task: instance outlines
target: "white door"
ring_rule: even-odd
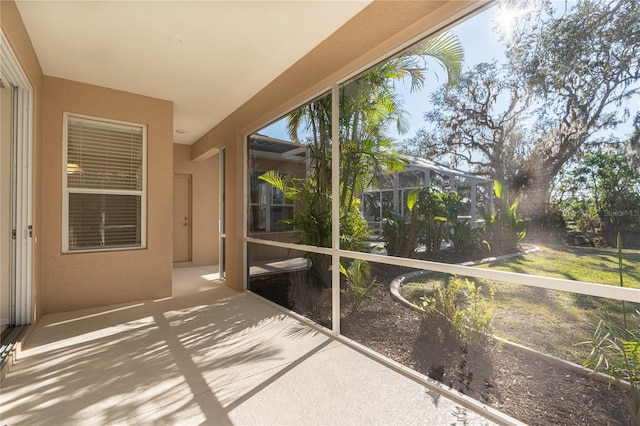
[[[185,174],[175,174],[173,188],[173,259],[174,263],[189,262],[192,260],[191,253],[191,191],[192,179],[191,175]]]

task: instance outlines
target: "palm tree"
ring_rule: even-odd
[[[429,60],[435,60],[446,72],[449,84],[454,84],[460,77],[464,54],[462,46],[454,34],[444,33],[411,47],[398,56],[368,71],[340,89],[339,121],[340,147],[340,194],[341,218],[349,217],[352,223],[344,224],[341,234],[348,243],[345,248],[355,249],[362,248],[358,240],[367,239],[361,228],[362,223],[353,223],[358,205],[359,196],[366,187],[388,178],[393,171],[403,168],[404,164],[393,148],[394,141],[386,135],[387,129],[394,123],[399,133],[407,132],[409,123],[400,97],[394,88],[396,83],[408,78],[412,92],[423,88],[429,71]],[[332,101],[330,95],[324,95],[288,115],[287,128],[290,138],[300,144],[302,134],[310,150],[310,163],[309,173],[305,181],[290,182],[274,181],[274,176],[270,174],[268,182],[273,184],[297,186],[296,191],[289,191],[289,195],[298,198],[297,202],[303,204],[297,214],[309,217],[294,217],[294,228],[299,225],[301,243],[320,246],[330,246],[331,238],[323,231],[330,230],[331,192],[331,173]],[[317,223],[317,230],[313,231],[307,227]],[[304,195],[307,190],[314,193]]]
[[[406,50],[399,56],[365,73],[340,89],[339,121],[340,147],[340,246],[348,250],[362,250],[367,246],[369,231],[359,205],[359,196],[368,185],[375,184],[390,176],[392,171],[403,168],[404,164],[393,148],[393,140],[386,135],[389,126],[395,124],[400,134],[408,130],[408,119],[400,98],[395,89],[395,83],[409,78],[411,92],[419,90],[425,85],[429,69],[428,59],[434,59],[446,72],[449,84],[454,84],[460,76],[464,54],[463,48],[455,35],[444,33]],[[306,179],[286,178],[274,172],[268,172],[260,178],[276,187],[297,204],[291,224],[298,232],[299,243],[323,247],[331,246],[331,178],[332,108],[331,95],[324,95],[288,115],[287,127],[290,138],[297,143],[302,143],[300,136],[305,135],[305,142],[311,151],[309,171]],[[310,253],[313,280],[318,288],[325,288],[331,283],[327,273],[330,263],[329,256]]]
[[[364,188],[403,166],[393,149],[393,141],[385,135],[387,129],[394,123],[401,134],[408,130],[407,114],[402,105],[402,100],[396,92],[395,83],[409,78],[411,92],[423,89],[429,69],[428,58],[433,59],[445,70],[449,84],[454,84],[460,77],[464,54],[464,50],[457,37],[450,33],[444,33],[429,39],[406,50],[402,54],[367,72],[355,80],[341,88],[339,114],[341,148],[340,169],[340,205],[350,210],[354,199]],[[292,140],[300,143],[300,134],[306,134],[313,157],[316,189],[330,193],[331,109],[331,96],[324,96],[289,115],[287,125],[289,134]],[[326,197],[318,207],[322,210],[330,208]]]

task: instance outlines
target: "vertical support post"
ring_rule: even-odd
[[[378,224],[380,235],[382,235],[384,217],[383,200],[383,193],[381,188],[378,192],[379,213],[378,218]]]
[[[340,215],[339,202],[340,196],[339,192],[340,184],[339,180],[340,160],[339,116],[339,107],[340,97],[338,84],[332,84],[332,147],[331,151],[332,159],[331,181],[332,201],[331,215],[332,221],[332,268],[331,272],[332,292],[332,332],[335,336],[340,334],[340,258],[339,254],[340,244]]]
[[[219,150],[219,224],[218,228],[219,236],[219,272],[221,281],[225,279],[225,270],[226,268],[225,264],[226,260],[225,256],[226,244],[226,226],[225,222],[226,190],[225,186],[226,180],[226,161],[225,156],[226,154],[224,146]]]
[[[475,179],[471,179],[471,189],[470,200],[471,204],[470,208],[471,220],[472,229],[476,227],[477,219],[477,184]]]
[[[243,159],[242,163],[242,177],[241,179],[244,196],[242,198],[242,236],[243,240],[242,249],[242,280],[242,290],[246,292],[249,288],[249,280],[250,262],[248,256],[249,248],[246,239],[248,235],[249,227],[248,223],[249,219],[249,213],[250,181],[248,177],[251,159],[249,155],[249,149],[250,145],[249,140],[249,135],[244,135],[242,139],[242,144],[240,145],[242,150],[241,158]],[[232,170],[233,166],[229,168],[227,163],[226,168]]]
[[[393,181],[393,209],[403,215],[404,213],[403,209],[400,208],[399,185],[399,172],[396,171],[394,174]]]

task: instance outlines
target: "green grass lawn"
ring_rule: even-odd
[[[560,278],[618,286],[620,285],[617,249],[556,246],[543,246],[540,252],[525,256],[513,258],[492,264],[480,266],[505,271]],[[640,288],[640,250],[623,250],[623,271],[624,287]]]
[[[493,288],[496,307],[493,320],[496,335],[517,343],[581,364],[587,352],[586,348],[575,345],[590,338],[600,318],[605,313],[620,321],[622,316],[622,303],[618,301],[558,291],[480,279],[473,280],[485,289]],[[609,285],[619,285],[617,249],[543,246],[539,252],[478,267],[536,275],[569,279]],[[640,250],[623,250],[623,278],[625,287],[640,288]],[[446,281],[450,277],[444,274],[433,274],[418,282],[405,284],[401,291],[404,297],[415,302],[432,288],[434,283]],[[626,302],[625,306],[628,313],[640,309],[640,305]]]

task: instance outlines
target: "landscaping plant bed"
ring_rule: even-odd
[[[390,295],[389,285],[394,278],[412,271],[406,268],[372,263],[377,284],[369,294],[365,302],[354,312],[346,291],[341,298],[342,311],[341,334],[389,358],[428,376],[450,387],[527,424],[538,425],[627,425],[629,416],[624,396],[618,388],[524,350],[508,345],[500,345],[495,342],[486,349],[469,349],[464,352],[455,344],[444,347],[436,336],[435,327],[423,328],[422,314],[395,301]],[[330,298],[321,293],[306,290],[308,283],[305,274],[286,274],[251,278],[251,290],[330,328]],[[527,316],[531,313],[526,310],[524,320],[529,326],[521,323],[520,328],[531,328],[531,332],[550,331],[545,328],[554,324],[537,324]],[[447,253],[441,253],[439,261],[461,261],[455,257],[447,258]],[[309,299],[315,300],[312,310],[307,309]],[[506,321],[496,314],[493,321]]]
[[[376,271],[380,284],[373,289],[367,302],[356,313],[344,309],[341,324],[341,333],[353,340],[406,366],[410,367],[523,422],[534,425],[628,425],[628,412],[623,395],[617,388],[509,346],[499,346],[481,353],[466,353],[447,350],[429,341],[428,330],[421,330],[421,314],[394,301],[389,294],[389,283],[393,277],[403,274],[405,270],[386,265],[383,271]]]

